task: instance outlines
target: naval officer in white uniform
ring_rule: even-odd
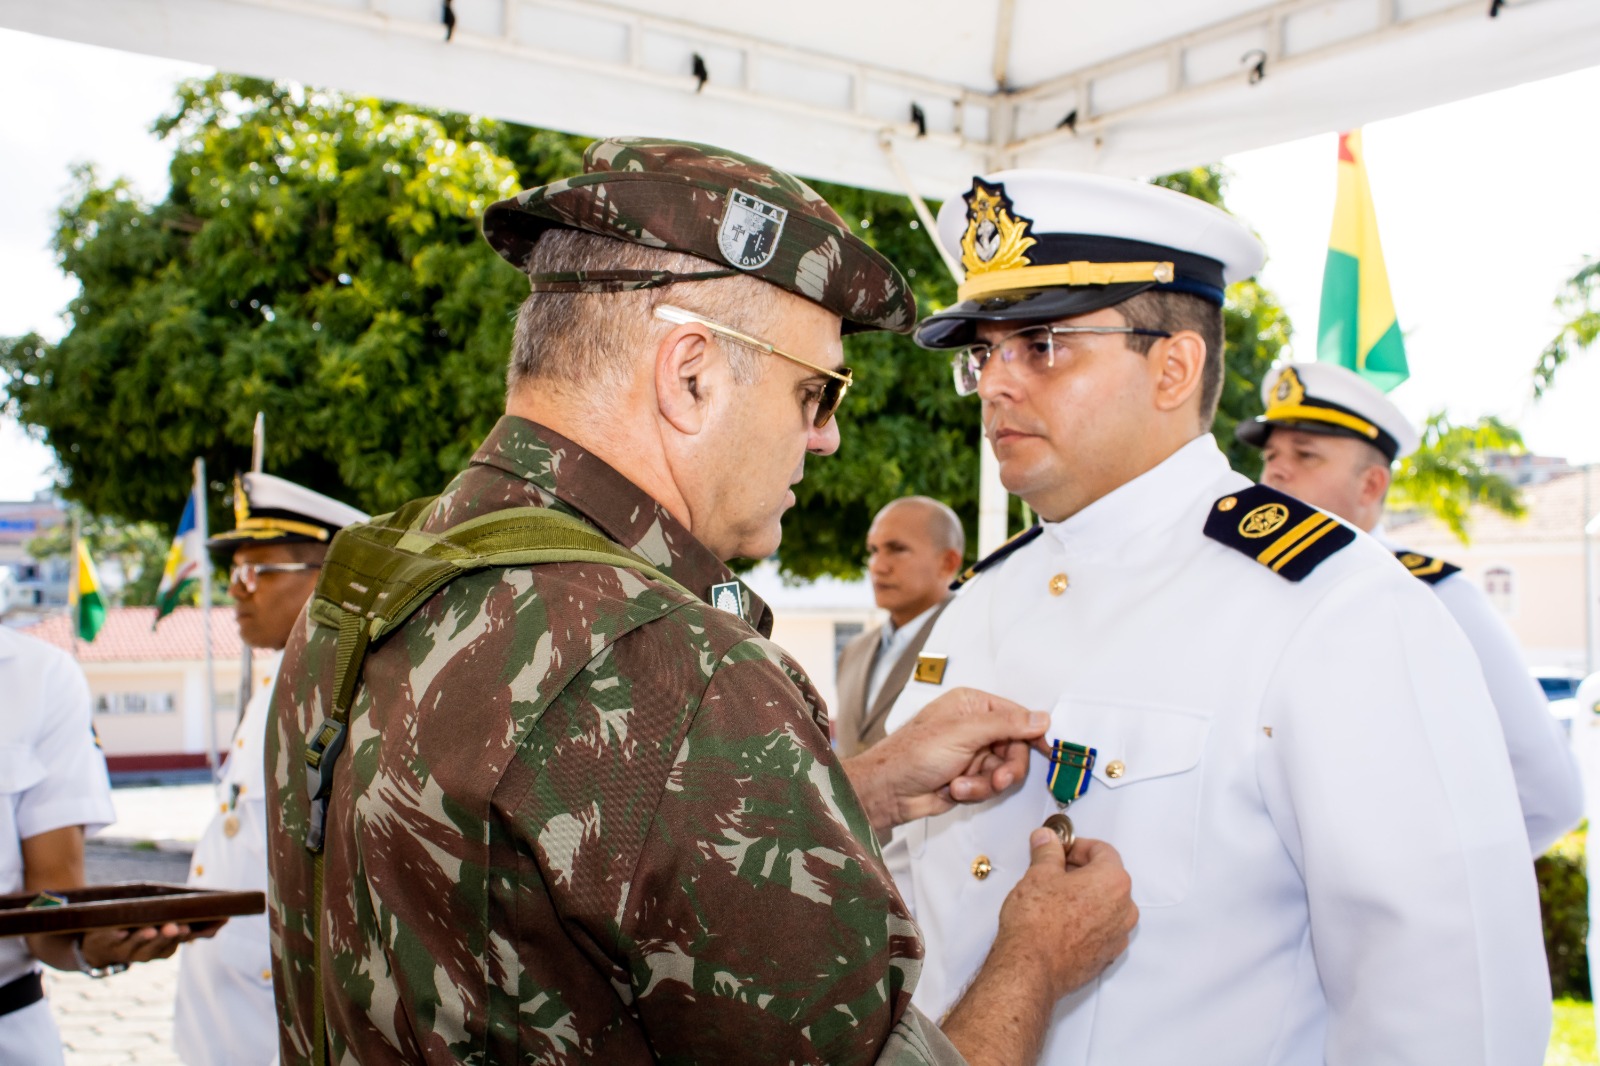
[[[235,483],[235,529],[212,537],[207,547],[231,564],[229,586],[242,639],[255,650],[281,652],[296,620],[313,592],[332,535],[345,525],[368,519],[366,514],[324,495],[267,473],[248,473]],[[182,948],[174,1023],[175,1049],[186,1066],[257,1066],[276,1061],[277,1029],[267,917],[234,918],[211,940],[194,942]],[[194,850],[189,883],[204,888],[268,891],[266,846],[267,834],[264,776],[265,732],[273,685],[267,684],[252,695],[239,722],[222,774],[220,807]]]
[[[1086,792],[1067,809],[1080,834],[1110,841],[1123,855],[1142,918],[1126,954],[1096,981],[1057,1004],[1041,1061],[1072,1066],[1379,1066],[1390,1063],[1516,1066],[1541,1062],[1551,1021],[1535,882],[1504,742],[1469,645],[1432,594],[1376,542],[1307,505],[1234,473],[1208,433],[1223,379],[1220,309],[1225,285],[1260,267],[1260,244],[1226,213],[1166,189],[1085,175],[1018,170],[994,174],[944,202],[939,237],[967,268],[958,304],[919,325],[923,346],[954,351],[958,390],[977,392],[1005,481],[1044,521],[977,566],[931,632],[916,673],[889,717],[892,731],[950,686],[973,685],[1052,712],[1054,740],[1098,749]],[[899,828],[888,857],[928,942],[916,1003],[935,1017],[953,1001],[988,951],[1002,899],[1027,866],[1029,832],[1058,810],[1039,765],[1016,792]]]
[[[1390,549],[1412,575],[1429,586],[1466,635],[1481,666],[1505,739],[1532,854],[1540,855],[1583,818],[1583,788],[1576,760],[1511,631],[1479,588],[1454,565],[1410,550],[1387,536],[1380,523],[1391,478],[1391,464],[1415,451],[1420,438],[1404,415],[1380,389],[1354,372],[1329,362],[1278,366],[1263,383],[1264,415],[1235,427],[1237,438],[1263,451],[1262,482],[1320,508],[1369,533]]]

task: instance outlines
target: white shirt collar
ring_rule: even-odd
[[[881,639],[881,646],[887,648],[892,642],[910,638],[916,634],[938,607],[937,603],[910,620],[902,626],[895,626],[891,619],[885,622]]]
[[[1215,492],[1218,479],[1230,471],[1227,461],[1209,432],[1194,438],[1155,467],[1120,486],[1062,522],[1044,523],[1044,529],[1077,558],[1088,559],[1110,554],[1123,559],[1142,554],[1141,547],[1159,549],[1169,541],[1169,531],[1178,522],[1191,520],[1197,502]]]

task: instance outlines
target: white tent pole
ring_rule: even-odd
[[[1009,71],[1009,61],[1011,50],[1014,11],[1015,5],[1014,0],[999,0],[996,21],[995,49],[992,70],[997,92],[1003,92],[1007,90]]]
[[[1007,536],[1007,493],[1000,479],[999,465],[986,436],[980,436],[980,467],[977,554],[981,558],[1003,543]],[[925,230],[953,279],[959,284],[964,279],[960,266],[938,238],[936,222],[894,149],[892,134],[885,130],[880,136],[880,145],[897,179],[904,189]]]
[[[960,266],[939,239],[935,219],[917,190],[913,181],[895,152],[892,134],[886,130],[880,134],[879,143],[891,168],[906,194],[926,233],[953,279],[959,284],[964,279]]]

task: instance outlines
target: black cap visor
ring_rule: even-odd
[[[1157,287],[1157,282],[1151,281],[1097,286],[1061,287],[1001,294],[958,303],[923,320],[916,328],[913,338],[920,347],[932,350],[953,349],[972,343],[976,339],[975,328],[979,322],[1048,322],[1112,307],[1140,293]]]
[[[1268,419],[1263,416],[1237,423],[1234,430],[1236,438],[1246,444],[1258,449],[1264,448],[1273,429],[1280,428],[1328,436],[1343,437],[1358,440],[1371,446],[1393,462],[1398,452],[1398,444],[1391,436],[1380,429],[1376,439],[1350,428],[1324,422],[1293,419]]]

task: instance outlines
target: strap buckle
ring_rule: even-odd
[[[312,736],[305,755],[307,770],[306,785],[311,807],[304,846],[313,854],[320,854],[324,845],[328,800],[331,794],[334,768],[345,744],[347,729],[346,724],[327,717]]]

